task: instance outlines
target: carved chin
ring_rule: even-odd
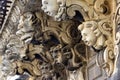
[[[52,17],[56,16],[57,14],[57,12],[55,11],[49,11],[45,13],[48,13],[46,14]]]
[[[96,45],[96,43],[93,47],[98,50],[102,49],[104,47],[101,45]]]
[[[94,45],[90,42],[86,41],[85,44],[88,46],[92,46]]]
[[[53,13],[49,12],[47,12],[47,16],[48,15],[52,17],[54,16]]]

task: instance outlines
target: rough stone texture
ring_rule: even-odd
[[[115,0],[111,0],[111,2],[108,0],[69,0],[16,0],[11,7],[9,16],[5,18],[5,23],[2,28],[0,32],[0,47],[1,63],[1,67],[2,75],[0,79],[7,80],[8,76],[21,75],[20,80],[25,74],[28,80],[108,80],[118,80],[119,72],[119,65],[120,67],[119,60],[119,46],[120,38],[119,33],[120,35],[119,26],[119,17],[120,12],[119,8],[119,4],[115,4]]]

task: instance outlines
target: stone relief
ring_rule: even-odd
[[[19,24],[18,27],[18,31],[16,33],[19,37],[20,35],[20,40],[24,41],[26,43],[30,43],[34,36],[35,32],[35,27],[36,27],[42,28],[38,26],[40,26],[40,23],[39,18],[38,20],[34,14],[30,12],[27,12],[23,14],[20,18]],[[37,28],[37,29],[38,29],[39,28]]]
[[[10,22],[9,22],[7,26],[10,26],[3,29],[2,38],[6,38],[7,42],[7,43],[1,46],[0,47],[0,51],[2,54],[3,60],[2,73],[3,71],[3,77],[5,77],[9,75],[27,75],[27,79],[24,80],[79,80],[85,80],[85,70],[87,63],[86,50],[86,46],[90,47],[91,48],[97,53],[97,57],[96,62],[99,67],[105,70],[107,75],[110,77],[113,73],[114,71],[116,54],[114,51],[114,33],[113,35],[114,30],[113,21],[111,20],[113,16],[113,10],[114,12],[113,5],[111,8],[111,2],[115,3],[114,2],[114,0],[112,0],[110,3],[109,0],[94,0],[90,2],[87,0],[51,0],[18,0],[20,1],[16,1],[16,5],[12,13],[11,14],[12,16],[8,19],[12,21]],[[119,43],[119,31],[117,31],[116,36],[117,39],[115,43],[118,45]],[[5,63],[9,63],[7,65],[3,64]],[[4,72],[8,73],[4,75]],[[5,59],[6,62],[4,62]],[[118,46],[116,47],[119,48]],[[5,80],[7,79],[2,79]]]
[[[40,11],[32,12],[32,10],[28,9],[28,11],[25,10],[19,17],[19,22],[17,26],[18,26],[16,30],[16,38],[20,40],[19,44],[13,42],[13,44],[14,44],[12,48],[10,46],[10,49],[15,49],[13,47],[17,48],[16,50],[11,50],[13,51],[17,51],[18,57],[18,58],[13,56],[15,56],[14,52],[11,52],[11,54],[13,54],[12,62],[13,66],[15,66],[10,69],[15,74],[24,75],[25,73],[29,74],[29,79],[36,80],[50,79],[53,80],[71,80],[71,76],[72,74],[74,78],[73,72],[76,72],[81,74],[79,75],[76,74],[76,76],[81,76],[82,80],[83,80],[83,67],[85,67],[86,63],[85,49],[85,45],[81,42],[81,37],[79,31],[76,29],[79,24],[79,22],[70,20],[58,22],[54,21],[49,17],[42,12]],[[10,50],[9,51],[8,49],[4,51],[7,52],[9,54]],[[16,42],[18,42],[14,40],[15,37],[11,39]],[[70,76],[69,79],[66,75]],[[78,77],[73,80],[75,80],[80,77]],[[82,51],[78,49],[80,49],[81,47]],[[17,46],[21,46],[18,48],[17,47]],[[8,54],[7,57],[10,57]],[[6,75],[10,75],[9,73]],[[5,45],[9,45],[9,42],[8,44]],[[50,23],[53,22],[53,24]]]
[[[54,17],[56,21],[57,19],[59,21],[63,18],[64,20],[66,13],[65,15],[66,9],[66,5],[65,7],[66,3],[65,5],[66,0],[52,0],[54,1],[48,0],[42,0],[42,11],[43,9],[45,13],[46,13],[50,16]],[[54,6],[51,6],[52,5]]]
[[[119,56],[120,50],[120,27],[119,25],[120,21],[119,23],[120,19],[119,21],[120,15],[120,11],[119,13],[120,9],[119,10],[120,7],[119,0],[117,0],[116,3],[117,3],[116,6],[115,14],[114,19],[114,24],[115,26],[114,30],[115,28],[114,32],[115,36],[114,37],[114,45],[115,59],[115,66],[114,64],[115,68],[114,73],[115,76],[118,75],[119,73],[119,62],[120,56],[119,58],[120,54]],[[115,78],[116,80],[116,77],[114,77]],[[119,76],[117,76],[117,77],[118,77]]]
[[[105,45],[106,38],[105,37],[100,30],[98,26],[98,23],[95,21],[87,21],[83,23],[78,27],[78,31],[79,29],[81,31],[82,39],[86,45],[91,46],[98,50],[103,48],[107,45]]]
[[[96,51],[100,51],[104,50],[102,54],[103,54],[103,59],[105,64],[107,64],[107,66],[104,65],[104,68],[108,75],[109,77],[113,72],[114,56],[115,55],[114,52],[113,41],[113,37],[111,33],[113,32],[112,27],[113,27],[111,23],[112,22],[111,19],[112,16],[111,15],[114,8],[115,7],[110,7],[110,2],[107,0],[96,0],[94,4],[86,1],[78,1],[80,0],[72,1],[66,0],[64,1],[60,0],[62,4],[65,4],[66,12],[66,17],[65,15],[66,19],[68,15],[69,18],[75,18],[75,16],[79,17],[80,16],[81,18],[82,16],[85,21],[81,24],[78,26],[78,30],[80,30],[82,37],[82,39],[86,45],[93,47]],[[54,17],[56,13],[57,15],[59,12],[59,7],[58,9],[59,4],[56,1],[58,0],[55,0],[55,2],[54,5],[52,5],[47,1],[42,0],[42,6],[47,8],[45,9],[41,8],[44,10],[45,13],[47,9],[48,10],[47,12],[48,13],[52,13],[53,10],[55,10],[54,16],[51,17]],[[78,12],[82,15],[77,15],[77,13]],[[88,5],[93,4],[92,6],[88,6]],[[51,6],[49,9],[46,7]],[[97,59],[97,62],[99,62],[99,59]],[[44,2],[46,3],[48,4],[44,4]],[[58,6],[55,8],[53,7]],[[52,16],[49,14],[47,15]],[[52,11],[50,11],[51,8]],[[101,53],[97,54],[100,55],[100,54]],[[77,19],[80,20],[82,19]],[[98,64],[101,65],[103,64]],[[93,9],[90,9],[91,8]]]
[[[99,66],[103,67],[107,73],[109,77],[111,75],[113,71],[114,57],[115,54],[114,53],[113,47],[112,38],[110,34],[110,33],[112,30],[110,26],[109,25],[108,26],[106,22],[104,23],[103,24],[101,27],[100,23],[101,25],[101,20],[100,22],[92,21],[87,21],[85,22],[80,25],[79,25],[78,29],[81,31],[82,39],[86,45],[93,47],[95,50],[100,50],[104,49],[104,52],[102,53],[97,54],[100,55],[102,54],[103,55],[103,59],[104,61],[101,65],[98,60],[100,59],[98,57],[97,59]],[[104,28],[102,30],[101,28],[104,24],[104,27],[106,27],[105,31]],[[105,64],[103,64],[104,62]],[[102,66],[104,65],[104,67]]]
[[[37,57],[38,57],[42,58],[37,60],[40,61],[42,61],[41,64],[32,64],[34,65],[36,66],[40,66],[37,68],[34,67],[31,69],[30,69],[27,67],[26,66],[32,66],[31,62],[30,64],[27,60],[27,62],[23,62],[23,61],[19,63],[18,61],[16,62],[18,66],[18,67],[22,65],[27,65],[25,66],[25,67],[20,67],[20,71],[21,69],[22,71],[21,73],[18,69],[18,73],[20,73],[22,74],[24,69],[27,69],[32,76],[36,76],[37,75],[41,79],[45,78],[46,79],[51,79],[55,80],[53,78],[60,80],[62,79],[62,78],[66,80],[67,79],[65,75],[68,73],[64,72],[64,71],[66,67],[68,71],[73,71],[80,68],[81,67],[85,64],[85,58],[84,54],[85,50],[81,53],[84,55],[79,54],[82,52],[78,50],[80,46],[85,47],[83,44],[75,44],[80,40],[80,36],[74,39],[74,37],[73,38],[74,42],[73,43],[72,39],[70,32],[69,34],[60,29],[60,31],[57,21],[56,23],[55,21],[56,25],[51,24],[51,26],[49,23],[50,30],[49,28],[44,31],[43,31],[40,29],[38,30],[42,32],[42,39],[44,40],[40,40],[39,45],[37,43],[37,45],[31,42],[32,43],[27,44],[28,47],[27,48],[28,52],[26,53],[25,54],[23,58],[24,59],[32,60],[33,61],[37,59]],[[43,66],[44,67],[48,65],[48,64],[51,65],[51,69],[47,71],[52,71],[52,72],[48,74],[42,67],[42,69],[38,69],[41,65],[41,67]],[[66,26],[67,28],[68,26],[68,31],[72,29],[73,26],[70,20]],[[41,73],[38,71],[41,71],[41,70],[46,73],[42,73],[39,75],[38,75],[34,72]],[[55,38],[56,38],[57,41],[58,39],[57,43],[51,40]],[[65,39],[61,37],[62,35],[66,37],[66,40],[63,40]],[[54,31],[57,27],[58,32]],[[22,26],[25,27],[27,26],[23,24]],[[36,38],[31,38],[35,41]],[[20,29],[16,32],[18,33],[21,29]],[[74,34],[72,31],[72,36],[74,36]],[[24,36],[26,34],[24,34],[20,36]],[[57,78],[58,74],[60,77]],[[67,47],[63,48],[65,47],[63,46],[69,46]],[[55,74],[54,76],[50,74]],[[50,45],[52,46],[48,46],[48,44]],[[54,37],[54,35],[55,35],[57,36]],[[25,40],[20,39],[23,41]],[[34,71],[32,71],[33,69],[34,68]],[[43,77],[40,76],[42,75]],[[65,25],[63,26],[65,27]],[[58,35],[60,34],[60,36]],[[21,53],[20,55],[22,55]],[[35,63],[34,61],[33,63]],[[37,79],[36,77],[35,79]],[[62,25],[61,26],[62,28]],[[54,32],[51,32],[52,31]],[[28,33],[29,35],[29,32]],[[59,34],[58,33],[59,31]],[[49,43],[50,42],[52,43]]]

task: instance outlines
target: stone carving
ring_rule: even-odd
[[[93,1],[89,2],[88,0],[82,0],[84,1],[76,0],[77,1],[71,0],[72,1],[66,0],[54,0],[52,4],[51,5],[51,1],[47,0],[42,0],[42,8],[46,14],[47,13],[50,17],[51,16],[57,20],[60,21],[60,20],[64,20],[68,18],[70,19],[75,18],[75,16],[79,17],[83,17],[85,19],[83,20],[97,19],[104,18],[110,14],[112,13],[110,12],[114,9],[110,7],[110,2],[107,0],[96,0],[95,2]],[[90,5],[92,6],[89,6]]]
[[[99,1],[101,0],[96,0],[95,3],[94,8],[98,14],[108,14],[110,10],[109,8],[109,4],[108,1],[103,0]]]
[[[109,77],[113,72],[114,57],[114,53],[112,40],[110,32],[112,31],[111,28],[107,23],[107,22],[102,21],[98,22],[94,21],[87,21],[85,22],[84,22],[80,25],[79,25],[78,29],[81,31],[82,39],[86,45],[93,47],[95,50],[101,50],[105,49],[104,52],[97,54],[100,56],[102,53],[103,57],[104,58],[99,57],[97,58],[98,64],[99,65],[106,70],[106,71]],[[103,58],[104,62],[102,63],[98,63],[103,61],[101,61]],[[104,28],[105,26],[107,28]],[[103,25],[104,27],[102,27]]]
[[[119,55],[120,51],[120,21],[119,23],[120,19],[119,21],[120,15],[120,7],[119,0],[117,0],[116,3],[115,14],[113,22],[114,20],[114,35],[115,33],[114,40],[114,46],[115,60],[115,65],[113,66],[115,66],[113,79],[119,78],[119,75],[118,75],[120,71],[119,70],[119,63],[120,65],[119,61],[120,57],[119,58],[120,54]]]
[[[118,4],[117,7],[116,11],[115,20],[114,20],[116,24],[115,23],[116,27],[116,32],[115,30],[116,34],[115,39],[115,44],[118,45],[119,45],[120,41],[120,34],[119,36],[120,32],[119,22],[120,24],[119,20],[120,14],[119,10],[120,4]]]
[[[65,7],[66,3],[65,5],[65,0],[52,0],[54,1],[46,0],[42,0],[42,6],[43,4],[42,8],[44,11],[45,12],[50,16],[54,17],[55,19],[59,21],[63,18],[64,19],[65,18],[65,14],[66,6]],[[51,5],[52,5],[52,6],[51,7]]]
[[[83,70],[79,68],[85,67],[83,66],[86,65],[85,52],[85,48],[84,50],[85,45],[81,43],[79,43],[81,39],[81,37],[79,32],[77,29],[78,24],[79,26],[79,22],[77,21],[67,20],[69,21],[64,21],[60,22],[52,21],[51,18],[45,15],[38,11],[39,12],[32,12],[28,11],[28,12],[23,13],[20,18],[19,24],[18,25],[18,29],[16,33],[22,42],[25,43],[24,45],[23,51],[24,52],[20,53],[20,57],[21,59],[14,62],[16,66],[15,70],[16,72],[14,73],[18,73],[22,75],[25,72],[29,73],[31,76],[28,78],[33,78],[33,80],[40,79],[40,80],[45,79],[61,80],[62,79],[66,80],[68,79],[66,75],[69,75],[66,73],[70,71],[72,72],[78,69],[79,69],[81,70],[77,71],[81,73],[81,77],[83,77],[82,71]],[[82,48],[83,50],[81,51],[78,49]]]
[[[77,8],[79,8],[80,9],[80,11],[84,12],[85,14],[82,14],[85,15],[84,17],[86,17],[86,20],[88,18],[87,14],[84,12],[84,9],[81,8],[81,6],[77,6],[79,3],[84,5],[84,7],[87,7],[86,9],[89,8],[90,8],[83,4],[86,4],[84,1],[78,1],[78,0],[77,1],[73,1],[73,0],[69,1],[69,0],[54,0],[53,2],[55,2],[51,4],[51,1],[50,0],[42,0],[42,8],[46,14],[47,13],[49,16],[51,16],[55,18],[55,20],[61,21],[61,20],[65,20],[66,16],[68,14],[70,18],[74,17],[75,16],[75,10],[78,10],[79,11]],[[75,7],[78,7],[74,9],[74,5],[71,5],[71,4],[76,4],[76,6]],[[49,7],[49,6],[51,6]],[[68,7],[68,9],[67,8]],[[68,13],[66,14],[66,13]],[[71,10],[70,10],[71,9]]]
[[[97,58],[96,62],[99,67],[104,69],[109,77],[113,74],[116,55],[114,52],[114,43],[113,38],[114,34],[111,34],[114,32],[113,28],[113,24],[111,19],[113,16],[113,9],[111,6],[112,4],[108,1],[110,0],[92,0],[91,2],[88,0],[33,0],[18,0],[20,1],[16,1],[16,3],[15,7],[10,15],[9,20],[10,21],[2,32],[2,39],[8,43],[1,45],[0,50],[2,54],[3,60],[3,63],[8,63],[7,66],[10,65],[7,69],[6,68],[2,71],[7,73],[7,75],[15,75],[13,74],[23,75],[25,74],[29,80],[85,80],[85,74],[86,70],[85,69],[88,61],[87,60],[86,55],[89,55],[88,51],[86,54],[87,49],[85,45],[89,46],[87,47],[92,47],[97,53]],[[119,31],[117,31],[116,38],[117,38],[116,42],[117,46],[119,43]],[[111,0],[111,3],[115,1]],[[51,19],[54,18],[55,20]],[[5,59],[6,62],[4,62]],[[84,42],[81,41],[83,40]],[[10,71],[7,70],[9,69]]]
[[[22,50],[21,49],[23,46],[19,39],[18,40],[17,36],[13,35],[11,35],[9,39],[8,37],[8,41],[7,39],[6,42],[4,44],[5,48],[3,52],[2,50],[2,61],[3,61],[1,66],[2,74],[3,72],[1,79],[5,80],[4,79],[6,80],[7,78],[7,76],[11,76],[16,74],[14,73],[15,65],[13,65],[14,61],[19,60],[20,59],[20,55],[19,54],[21,53],[18,53]]]
[[[77,28],[81,31],[82,39],[85,43],[86,45],[94,47],[94,48],[99,50],[100,49],[104,48],[105,47],[105,43],[106,39],[104,35],[102,33],[98,27],[98,23],[95,21],[87,21],[83,23]]]
[[[39,19],[37,19],[35,15],[33,13],[29,12],[26,13],[24,13],[20,18],[19,24],[18,27],[18,32],[17,30],[16,34],[21,36],[20,40],[24,41],[26,43],[30,43],[34,36],[35,32],[35,28],[38,27],[37,30],[38,28],[42,28],[38,26],[40,26],[40,22]]]

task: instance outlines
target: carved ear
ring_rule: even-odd
[[[57,2],[59,5],[60,6],[65,6],[66,0],[57,0]]]

